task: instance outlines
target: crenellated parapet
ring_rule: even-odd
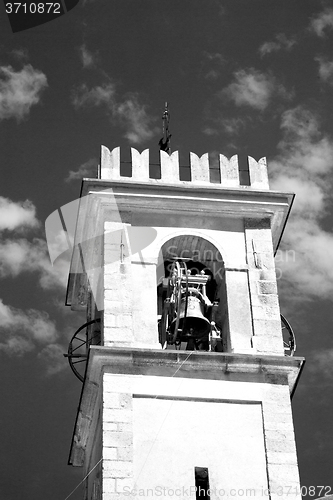
[[[121,163],[120,154],[120,147],[116,147],[111,151],[106,147],[102,145],[101,152],[100,177],[104,180],[126,180],[134,182],[150,182],[168,184],[186,184],[207,185],[211,184],[210,177],[210,168],[217,168],[210,164],[209,154],[205,153],[200,157],[194,153],[190,152],[190,159],[191,181],[186,181],[180,180],[180,175],[179,154],[177,150],[170,155],[163,151],[160,151],[160,161],[161,179],[150,178],[149,173],[149,150],[147,149],[140,153],[135,148],[131,148],[132,177],[122,177],[120,167]],[[238,156],[234,155],[230,159],[220,153],[219,159],[220,183],[214,182],[214,187],[220,186],[224,188],[232,187],[240,187],[240,179]],[[266,158],[264,157],[257,161],[251,157],[248,157],[249,179],[249,186],[241,186],[241,187],[262,190],[269,190]]]

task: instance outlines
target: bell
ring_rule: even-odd
[[[182,297],[180,306],[179,317],[179,323],[178,330],[182,331],[178,337],[185,341],[191,338],[200,339],[209,334],[211,326],[210,321],[203,315],[204,306],[200,299],[193,295],[188,295],[187,300],[187,306],[186,315],[185,317],[186,299],[185,295]],[[174,331],[176,320],[174,320],[171,325],[171,331]]]

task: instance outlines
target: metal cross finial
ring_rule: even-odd
[[[169,131],[169,119],[170,119],[168,106],[168,102],[166,102],[165,105],[165,109],[162,117],[163,129],[163,136],[160,140],[159,142],[160,150],[167,152],[170,156],[171,152],[170,143],[171,135]]]

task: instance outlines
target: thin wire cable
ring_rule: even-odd
[[[102,457],[95,465],[81,481],[72,491],[65,499],[65,500],[69,500],[68,499],[86,479],[91,473],[99,464],[102,460]]]
[[[95,465],[81,481],[71,492],[64,500],[68,500],[71,496],[78,488],[87,478],[99,464],[102,461],[102,457]],[[153,446],[167,417],[170,411],[171,407],[170,408],[161,424],[157,434],[156,435],[154,442],[152,444],[148,454],[138,476],[136,477],[139,477],[148,459]],[[183,365],[195,351],[193,349],[177,369],[174,373],[171,378],[173,378],[181,368]],[[159,396],[157,395],[156,395],[154,399],[155,399]]]

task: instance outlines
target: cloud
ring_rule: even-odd
[[[54,375],[68,368],[68,362],[64,356],[64,351],[66,351],[62,345],[55,343],[56,344],[51,344],[42,349],[38,354],[38,358],[42,360],[46,368],[47,375]]]
[[[288,39],[284,33],[280,33],[275,37],[275,41],[265,42],[259,47],[259,52],[261,56],[264,56],[271,53],[272,52],[276,52],[283,49],[289,51],[296,44],[296,40],[295,37]]]
[[[310,25],[310,30],[314,32],[320,37],[324,37],[325,35],[325,30],[327,30],[327,28],[333,28],[333,9],[331,8],[326,8],[325,10],[319,13],[317,17],[312,18]]]
[[[215,127],[208,127],[208,126],[203,129],[203,133],[209,136],[219,135],[219,130]]]
[[[79,166],[77,170],[73,171],[74,170],[70,170],[68,175],[65,179],[65,182],[70,182],[74,180],[82,180],[83,177],[96,177],[97,172],[98,160],[95,158],[91,158],[84,163]]]
[[[10,66],[0,66],[0,119],[16,118],[19,122],[28,115],[31,107],[39,102],[41,92],[47,85],[47,77],[40,71],[35,69],[29,64],[24,66],[21,71],[16,71]]]
[[[10,230],[15,230],[19,228],[27,227],[34,228],[39,226],[39,222],[36,217],[36,209],[32,202],[28,200],[24,201],[14,202],[7,198],[0,196],[0,231],[5,229]]]
[[[220,76],[222,67],[226,64],[226,60],[222,55],[222,54],[217,52],[213,53],[207,52],[208,51],[203,51],[204,60],[203,61],[203,66],[206,66],[208,62],[210,68],[213,64],[214,67],[209,69],[204,72],[204,78],[210,80],[215,80]]]
[[[73,105],[77,108],[88,106],[104,106],[111,119],[125,129],[124,137],[130,142],[135,144],[139,144],[150,139],[159,132],[159,128],[152,126],[156,119],[149,114],[146,105],[142,104],[137,93],[128,93],[122,99],[117,98],[116,93],[115,85],[111,83],[107,83],[90,89],[84,84],[74,91],[72,99]]]
[[[221,91],[221,96],[225,96],[234,102],[238,106],[248,106],[261,111],[267,108],[274,94],[277,94],[285,98],[290,98],[290,95],[283,86],[284,85],[279,84],[274,76],[268,73],[263,73],[252,68],[246,70],[242,69],[234,73],[234,77],[235,81]]]
[[[221,53],[216,52],[212,53],[205,51],[203,51],[203,55],[210,61],[215,61],[221,65],[224,65],[226,61],[226,60],[222,55]]]
[[[73,92],[72,99],[73,104],[77,109],[81,107],[88,106],[97,106],[104,105],[108,108],[112,110],[114,105],[115,93],[116,92],[114,84],[110,83],[94,87],[90,90],[87,85],[83,84]]]
[[[234,135],[239,133],[240,129],[245,126],[245,119],[239,118],[233,118],[229,119],[225,118],[227,119],[222,119],[220,122],[221,126],[226,133]]]
[[[217,118],[213,120],[216,126],[212,127],[205,127],[202,132],[209,136],[218,135],[222,132],[232,135],[238,135],[241,128],[245,127],[246,123],[246,120],[242,118]]]
[[[113,114],[118,117],[123,126],[127,129],[124,136],[130,142],[134,144],[140,144],[151,139],[156,134],[160,131],[158,127],[153,127],[152,124],[155,120],[148,113],[145,105],[140,104],[137,94],[130,94],[125,100],[117,105]]]
[[[49,315],[45,312],[32,309],[25,311],[7,305],[6,306],[0,298],[0,328],[1,334],[0,349],[10,354],[21,355],[34,349],[36,344],[45,344],[54,342],[57,339],[58,335],[54,322],[50,320]]]
[[[325,350],[318,350],[313,352],[311,356],[311,363],[308,362],[307,369],[310,373],[315,375],[318,374],[322,377],[333,380],[333,349],[327,349]]]
[[[287,224],[281,249],[279,268],[282,272],[282,281],[283,293],[290,297],[297,293],[298,297],[311,299],[315,297],[326,298],[333,298],[333,268],[332,264],[333,246],[333,234],[325,230],[323,226],[323,219],[328,212],[331,197],[333,165],[333,143],[331,139],[321,132],[318,119],[311,111],[299,106],[285,112],[282,117],[281,126],[284,136],[278,146],[281,153],[273,160],[269,162],[269,170],[272,175],[271,188],[278,190],[296,193],[295,201],[290,219]],[[294,252],[294,259],[284,258],[290,251]]]
[[[332,85],[333,85],[333,61],[329,61],[326,59],[322,57],[318,57],[314,59],[319,63],[319,75],[321,80]]]
[[[96,58],[96,57],[93,53],[88,50],[85,44],[84,44],[80,46],[79,51],[82,64],[84,68],[91,68],[95,66]]]
[[[65,288],[67,284],[69,263],[69,255],[64,255],[60,256],[52,267],[48,254],[47,246],[45,241],[39,238],[33,238],[31,242],[26,238],[13,238],[4,240],[0,244],[0,277],[15,277],[24,272],[35,272],[39,274],[39,280],[40,286],[44,289],[53,289],[55,286]]]
[[[15,58],[16,57],[18,60],[23,61],[27,61],[29,57],[28,50],[25,48],[21,48],[19,49],[13,49],[11,52]]]

